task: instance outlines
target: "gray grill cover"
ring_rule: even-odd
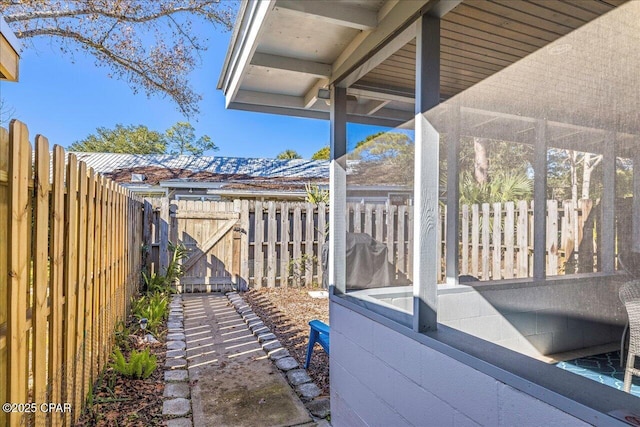
[[[358,290],[391,286],[393,285],[392,273],[393,269],[387,258],[387,246],[373,239],[370,235],[362,233],[347,233],[346,238],[346,290]],[[323,245],[322,252],[323,278],[323,287],[328,288],[328,242]]]

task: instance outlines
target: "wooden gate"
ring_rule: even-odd
[[[188,252],[188,257],[182,261],[184,275],[179,279],[178,288],[179,292],[209,291],[222,290],[236,285],[240,267],[240,245],[239,212],[235,211],[233,202],[179,201],[175,203],[175,211],[172,215],[171,240],[185,247]]]

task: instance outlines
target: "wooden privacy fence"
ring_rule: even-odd
[[[140,275],[142,239],[138,232],[142,224],[142,203],[117,184],[97,175],[73,155],[69,155],[65,166],[65,153],[61,147],[55,145],[51,155],[46,137],[36,136],[33,156],[26,126],[18,121],[11,121],[9,133],[0,128],[0,300],[0,401],[18,404],[35,403],[33,413],[18,412],[0,413],[0,425],[70,425],[78,419],[90,387],[109,360],[116,323],[125,319],[129,299],[137,289]],[[63,412],[41,410],[42,403],[62,404]]]
[[[172,241],[180,243],[197,252],[206,265],[195,268],[196,273],[185,278],[184,285],[214,285],[246,283],[253,286],[284,286],[294,284],[322,283],[322,244],[327,236],[328,207],[305,203],[261,201],[207,202],[181,201],[171,205],[172,214],[167,200],[156,199],[151,205],[149,212],[160,212],[150,222],[148,235],[156,236],[157,253],[168,254],[161,235],[170,235]],[[533,230],[533,202],[523,202],[502,204],[462,205],[460,219],[461,231],[459,265],[459,274],[472,275],[485,281],[530,276],[532,272]],[[547,275],[594,271],[594,226],[598,215],[592,215],[592,200],[579,200],[576,208],[570,200],[561,204],[551,199],[547,204]],[[347,231],[357,233],[366,233],[387,246],[388,261],[394,266],[397,281],[411,280],[413,264],[413,209],[409,206],[400,205],[348,203],[347,208]],[[219,245],[215,254],[203,254],[199,243],[218,227],[211,224],[213,212],[226,215],[227,227],[224,231],[233,235],[224,248]],[[437,230],[439,242],[437,254],[443,260],[437,280],[443,281],[445,273],[444,256],[446,249],[446,207],[441,207]],[[188,226],[186,220],[189,216],[198,222]],[[578,252],[583,254],[578,263],[575,256]],[[165,217],[170,225],[163,227]]]
[[[220,285],[281,286],[322,283],[322,246],[327,238],[328,206],[297,202],[236,200],[232,202],[214,201],[180,201],[169,203],[168,199],[150,199],[145,202],[145,235],[151,238],[149,261],[155,259],[153,269],[162,271],[168,263],[168,240],[186,246],[192,258],[184,262],[188,270],[180,282],[188,290],[203,286],[208,290]],[[533,270],[533,202],[515,202],[461,206],[460,227],[459,275],[472,275],[482,280],[492,280],[529,277]],[[547,205],[547,275],[594,271],[597,266],[597,246],[594,242],[599,215],[591,200],[581,200],[577,203],[548,200]],[[349,232],[368,234],[387,247],[388,262],[392,264],[398,285],[411,280],[413,265],[413,210],[411,206],[384,204],[347,203],[346,227]],[[446,227],[446,207],[440,207],[437,229],[438,241],[437,255],[442,260],[438,279],[441,283],[445,279]]]

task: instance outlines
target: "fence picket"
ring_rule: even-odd
[[[317,233],[318,238],[317,245],[317,281],[320,286],[323,282],[323,266],[322,251],[323,245],[325,241],[325,233],[329,233],[326,227],[326,210],[327,212],[326,204],[322,202],[318,204],[317,215],[318,220]]]
[[[558,245],[557,241],[558,237],[558,204],[556,200],[547,200],[547,216],[546,235],[547,257],[546,275],[549,276],[558,274]]]
[[[0,181],[0,227],[7,231],[9,224],[9,216],[8,212],[9,196],[8,176],[9,172],[9,134],[5,129],[0,127],[0,174],[2,179]],[[9,250],[8,233],[3,231],[0,235],[0,325],[6,324],[7,320],[7,311],[11,302],[8,298],[7,290],[8,272],[8,257],[3,254],[8,254]],[[0,334],[0,386],[0,402],[7,402],[7,341],[8,333]],[[0,414],[0,424],[6,421],[6,414]]]
[[[260,201],[255,201],[255,225],[254,248],[254,282],[257,287],[261,287],[263,283],[264,265],[264,250],[263,246],[264,238],[264,226],[263,203]]]
[[[49,174],[50,160],[48,140],[41,136],[36,136],[35,166],[35,195],[33,269],[33,280],[34,290],[33,313],[32,317],[33,321],[33,394],[35,402],[47,402],[47,354],[48,318],[47,293],[49,283],[48,260],[49,255],[48,232],[50,179]],[[42,411],[36,411],[34,421],[37,426],[45,423],[46,413]]]
[[[301,208],[299,204],[296,204],[294,208],[293,219],[293,257],[292,262],[300,264],[301,260],[302,225]],[[296,285],[300,286],[300,276],[301,272],[300,270],[301,266],[297,266],[297,271],[294,272],[294,281]]]
[[[501,230],[502,208],[502,203],[493,203],[493,227],[492,240],[493,246],[492,259],[493,263],[492,272],[492,280],[497,280],[502,278],[502,270],[501,266],[502,256],[502,241]]]
[[[515,212],[514,214],[515,205],[512,201],[505,203],[505,212],[506,210],[504,229],[505,252],[504,273],[504,278],[507,279],[513,278],[514,274],[514,228]]]
[[[304,266],[305,276],[305,286],[312,286],[314,271],[314,242],[316,239],[316,231],[314,219],[314,205],[311,203],[305,203],[305,219],[306,223],[305,228],[305,249],[306,261]]]
[[[480,236],[479,219],[479,206],[475,203],[472,207],[472,252],[471,256],[472,268],[472,275],[479,278],[479,240]]]
[[[289,214],[290,212],[290,206],[288,202],[283,202],[280,204],[281,224],[280,228],[281,232],[280,243],[280,286],[288,286],[289,282],[289,261],[290,257],[289,250],[289,246],[291,239]]]
[[[490,255],[491,251],[490,246],[490,205],[487,203],[483,203],[482,206],[482,278],[485,280],[489,280],[491,276],[490,275]]]
[[[277,267],[277,258],[276,247],[277,231],[276,210],[275,201],[268,201],[267,235],[267,287],[275,287]]]
[[[520,201],[518,204],[518,210],[517,231],[516,229],[518,251],[517,264],[517,270],[518,272],[517,277],[527,277],[529,269],[528,230],[528,205],[526,201]]]
[[[461,262],[460,273],[462,275],[468,275],[469,271],[468,267],[469,267],[469,205],[463,205],[462,208],[461,235],[462,233],[462,247],[461,254],[462,258]]]

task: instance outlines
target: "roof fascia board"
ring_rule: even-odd
[[[247,22],[246,30],[240,33],[240,40],[235,40],[238,45],[236,59],[232,58],[229,65],[231,69],[226,68],[228,76],[224,86],[224,91],[226,98],[226,107],[229,108],[230,103],[234,100],[239,90],[240,84],[249,67],[251,59],[257,47],[260,34],[264,31],[266,20],[269,14],[273,9],[275,4],[275,0],[254,1],[254,6],[249,13],[245,14]],[[236,46],[232,47],[235,51]]]
[[[329,23],[360,30],[371,30],[377,26],[377,12],[362,8],[351,6],[347,4],[328,3],[317,1],[309,1],[277,0],[276,7],[311,16],[318,20]]]
[[[397,34],[402,31],[403,27],[414,20],[425,6],[434,1],[432,0],[419,0],[415,1],[405,1],[395,2],[394,7],[388,12],[383,20],[379,22],[377,27],[370,32],[355,38],[351,43],[334,63],[331,83],[337,83],[343,86],[342,81],[349,75],[374,52],[380,49]]]
[[[251,61],[251,65],[261,67],[288,71],[310,75],[322,78],[326,78],[330,77],[332,69],[331,65],[327,64],[288,57],[257,52],[256,51]]]
[[[21,43],[19,41],[4,19],[0,15],[0,34],[5,37],[5,38],[13,50],[19,55],[21,51],[22,47]]]
[[[240,7],[233,29],[232,35],[225,57],[221,73],[218,80],[217,89],[220,90],[226,87],[226,83],[228,79],[230,69],[229,66],[233,58],[234,61],[240,46],[237,42],[239,35],[243,32],[244,26],[244,20],[247,13],[248,1],[244,1],[240,3]]]

